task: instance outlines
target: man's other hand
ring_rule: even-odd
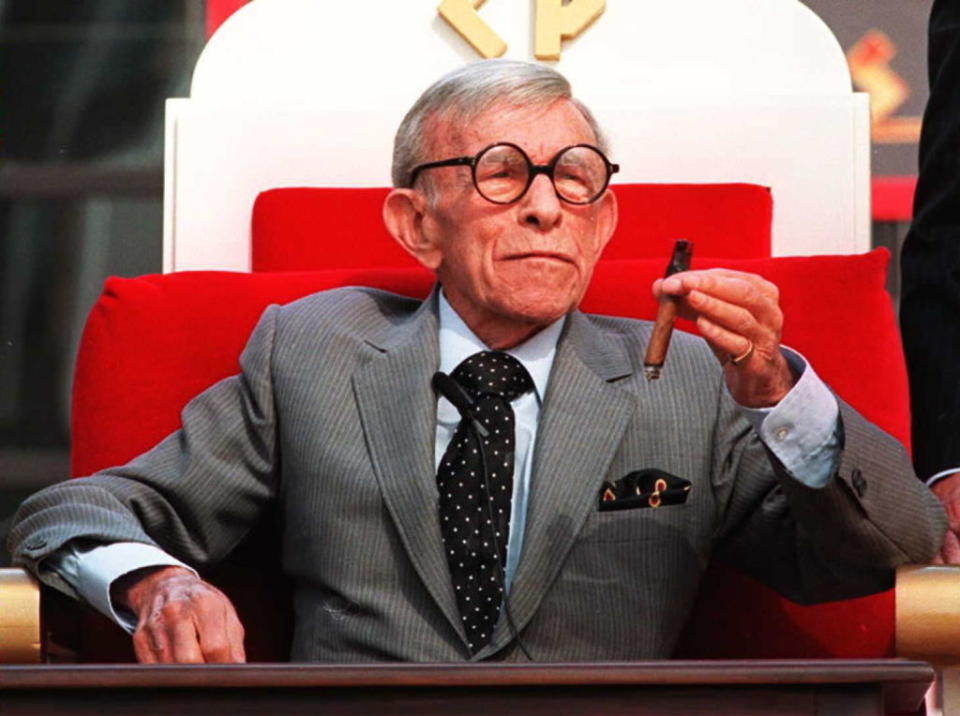
[[[734,399],[745,407],[758,408],[775,406],[794,385],[794,378],[780,350],[783,315],[779,305],[779,290],[776,285],[757,275],[723,269],[711,269],[678,273],[654,283],[653,291],[658,300],[662,294],[679,297],[679,315],[696,322],[700,332],[724,367],[726,383]]]
[[[221,591],[181,567],[170,566],[137,570],[116,581],[112,589],[112,598],[132,611],[139,619],[133,640],[136,656],[140,663],[245,663],[244,630],[230,601]]]
[[[941,550],[934,561],[938,564],[960,564],[960,472],[956,472],[937,480],[930,488],[941,502],[946,512],[949,524]]]

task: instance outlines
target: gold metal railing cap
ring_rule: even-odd
[[[24,570],[17,568],[0,569],[0,663],[36,663],[41,661],[40,615],[40,591],[38,583]]]
[[[960,566],[928,565],[908,565],[897,569],[895,598],[896,602],[896,651],[899,656],[922,659],[943,664],[960,663]]]

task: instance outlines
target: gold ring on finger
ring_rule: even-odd
[[[753,342],[748,340],[748,346],[744,352],[738,356],[730,356],[730,362],[734,365],[738,365],[745,360],[751,356],[754,351],[755,346]]]

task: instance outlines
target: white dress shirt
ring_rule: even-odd
[[[835,472],[840,450],[838,406],[834,396],[800,355],[787,347],[782,351],[799,381],[776,407],[761,409],[740,408],[768,448],[794,477],[810,487],[823,487]],[[536,390],[512,401],[516,430],[513,497],[505,570],[506,586],[508,590],[517,569],[522,551],[536,437],[541,410],[564,318],[551,324],[519,346],[505,351],[519,360],[531,375]],[[69,542],[42,562],[41,568],[55,570],[92,606],[132,633],[137,621],[133,614],[114,606],[110,598],[110,587],[115,580],[137,569],[173,565],[196,571],[153,545],[134,543],[119,543],[79,548]],[[463,360],[474,353],[489,349],[467,326],[441,293],[439,299],[439,369],[448,374]],[[461,418],[454,406],[442,397],[438,400],[435,462],[437,467]]]

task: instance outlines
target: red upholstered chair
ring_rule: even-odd
[[[353,237],[336,258],[341,268],[281,273],[283,253],[261,243],[255,252],[256,273],[190,272],[109,280],[88,321],[78,360],[73,411],[73,474],[81,475],[128,460],[177,427],[180,407],[195,393],[237,369],[236,358],[262,309],[270,303],[283,303],[314,291],[350,284],[371,285],[418,297],[427,294],[432,277],[417,267],[392,268],[376,262],[388,250],[377,221],[368,223],[366,237],[356,223],[379,203],[378,190],[361,190],[351,206],[338,191],[306,190],[322,194],[294,196],[294,201],[321,200],[328,213],[306,210],[301,246],[286,253],[307,264],[331,260],[333,239]],[[784,341],[804,353],[839,394],[904,443],[908,436],[907,386],[897,330],[884,282],[888,256],[883,250],[864,255],[790,258],[708,258],[700,251],[694,267],[722,265],[763,274],[780,285],[786,320]],[[808,607],[792,604],[761,585],[722,566],[712,567],[677,655],[688,657],[879,657],[893,654],[894,617],[892,591],[861,599]],[[650,318],[656,310],[648,286],[663,271],[670,238],[684,235],[698,242],[698,250],[711,241],[693,229],[657,223],[668,219],[653,210],[668,201],[626,202],[621,194],[621,213],[636,216],[631,235],[620,232],[621,251],[643,248],[632,236],[662,240],[655,258],[610,258],[601,261],[582,307],[587,311]],[[269,525],[251,541],[260,554],[241,551],[231,559],[248,567],[247,580],[228,569],[211,576],[232,596],[250,626],[248,648],[252,660],[283,659],[289,626],[281,583],[260,574],[269,561]],[[759,202],[759,211],[740,210],[743,228],[713,220],[709,211],[702,226],[723,228],[715,247],[730,248],[740,234],[769,237],[769,194],[746,188]],[[80,658],[87,661],[129,655],[125,636],[102,626],[81,630]],[[257,207],[279,199],[267,193]],[[361,268],[357,256],[374,265]],[[122,650],[105,651],[108,641]]]
[[[416,266],[415,261],[390,239],[381,221],[381,207],[388,188],[346,188],[277,188],[260,193],[253,206],[251,239],[252,270],[265,271]],[[698,255],[731,258],[770,257],[773,202],[769,188],[751,184],[622,184],[613,186],[619,203],[619,225],[601,260],[659,257],[665,262],[677,237],[694,241]]]

